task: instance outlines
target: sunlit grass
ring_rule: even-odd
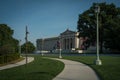
[[[21,66],[14,68],[3,70],[0,71],[0,80],[51,80],[59,73],[63,70],[64,66],[65,65],[61,62],[57,61],[44,58],[42,58],[42,57],[38,55],[33,57],[35,57],[35,60],[32,62],[26,65]]]
[[[58,74],[63,70],[64,66],[64,64],[63,63],[58,61],[52,60],[45,58],[43,58],[39,55],[34,55],[35,59],[34,61],[30,63],[26,66],[21,66],[14,68],[9,69],[0,71],[0,80],[51,80]],[[84,63],[93,68],[99,76],[101,80],[119,80],[120,78],[120,56],[100,56],[100,58],[102,61],[102,65],[100,66],[95,65],[95,62],[94,64],[96,57],[97,56],[84,56],[86,55],[78,56],[80,55],[75,56],[70,54],[69,55],[65,55],[65,57],[63,54],[63,58],[66,59],[68,59]],[[58,54],[54,55],[49,55],[49,57],[58,57]]]
[[[94,64],[94,62],[96,58],[95,56],[66,56],[63,58],[77,61],[87,64],[89,66],[91,66],[96,72],[99,76],[101,80],[120,80],[120,56],[116,57],[118,56],[101,56],[100,58],[102,61],[102,65],[100,66]]]

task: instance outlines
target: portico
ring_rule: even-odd
[[[79,48],[79,38],[78,37],[79,33],[77,32],[72,31],[68,29],[66,31],[60,34],[61,44],[62,51],[63,50],[71,50],[77,48]]]

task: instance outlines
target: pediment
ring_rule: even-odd
[[[76,34],[76,32],[74,31],[72,31],[68,29],[67,30],[60,34],[63,35],[67,35],[72,34]]]

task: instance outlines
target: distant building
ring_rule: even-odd
[[[73,51],[77,49],[80,49],[82,45],[84,40],[82,39],[84,38],[78,38],[79,32],[72,31],[68,29],[62,33],[57,37],[46,38],[42,39],[37,39],[36,44],[37,42],[37,50],[43,51],[41,50],[48,51],[52,51],[60,49],[61,46],[62,51],[67,52]]]
[[[52,38],[39,39],[37,39],[37,50],[43,51],[41,50],[49,51],[54,50],[56,47],[57,41],[59,41],[59,37],[50,37]]]

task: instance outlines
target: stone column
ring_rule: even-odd
[[[67,49],[70,49],[70,38],[68,38],[68,44],[69,48]]]
[[[67,48],[67,39],[65,37],[65,51]]]
[[[64,48],[66,51],[66,38],[64,38]]]
[[[72,38],[73,48],[75,48],[75,38]]]
[[[69,36],[69,48],[71,51],[71,38]]]
[[[63,49],[63,42],[62,35],[60,41],[61,49]]]
[[[68,50],[69,48],[69,37],[68,39]]]
[[[69,38],[67,38],[67,49],[69,49]]]
[[[73,39],[71,37],[70,41],[71,39],[71,41],[70,45],[72,50],[73,46]]]
[[[66,49],[68,49],[68,39],[66,39]]]
[[[66,47],[65,43],[66,44],[65,42],[65,37],[63,40],[63,49],[65,49],[65,45]]]
[[[69,49],[71,49],[71,38],[69,38]]]
[[[77,41],[75,36],[75,48],[77,48],[76,45],[76,41]]]
[[[75,37],[75,48],[79,48],[79,38],[77,37]]]

